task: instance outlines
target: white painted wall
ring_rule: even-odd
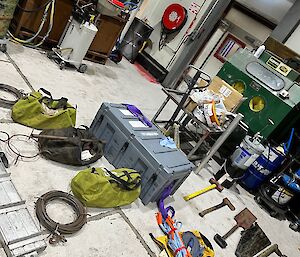
[[[259,22],[250,17],[245,14],[234,8],[232,8],[229,12],[225,18],[225,19],[229,21],[246,31],[250,34],[254,36],[262,42],[263,42],[268,38],[272,31],[271,29],[265,26]]]
[[[300,55],[300,24],[297,28],[289,38],[285,44],[288,47]]]
[[[268,19],[276,24],[278,24],[293,4],[293,3],[298,0],[235,0],[240,3],[259,14],[264,17]]]
[[[214,77],[218,72],[222,66],[223,64],[222,62],[213,56],[213,55],[220,45],[222,41],[222,39],[224,39],[227,34],[228,33],[220,28],[218,28],[211,38],[209,42],[198,57],[194,64],[197,67],[201,67],[201,69],[207,73],[212,77]],[[213,54],[206,60],[208,56],[213,50]],[[194,74],[189,74],[192,75]]]
[[[140,11],[138,12],[137,17],[148,22],[154,29],[150,37],[153,43],[152,49],[146,49],[146,51],[157,61],[163,66],[169,70],[171,66],[167,67],[170,61],[179,47],[182,40],[187,35],[187,31],[196,15],[188,11],[188,19],[185,25],[173,40],[172,40],[161,50],[159,50],[159,42],[161,34],[161,21],[164,11],[170,4],[174,3],[178,3],[185,7],[188,10],[192,2],[196,3],[202,7],[193,26],[189,29],[189,33],[191,33],[198,22],[201,18],[208,7],[213,0],[176,0],[178,1],[170,0],[159,1],[157,0],[145,0],[142,6]],[[179,50],[175,56],[179,56],[180,52],[184,46],[184,44]]]
[[[199,67],[203,66],[202,69],[213,77],[215,76],[223,65],[223,63],[219,60],[213,56],[225,38],[228,33],[223,31],[220,27],[214,34],[206,46],[198,57],[195,63],[196,66]],[[264,42],[267,37],[271,34],[272,30],[236,9],[232,8],[226,16],[225,20],[229,21],[242,29],[246,31],[254,37],[262,42]],[[214,51],[204,65],[203,64],[208,55],[214,48]],[[252,49],[252,47],[246,42],[241,39],[245,43],[247,48]],[[232,34],[238,38],[240,37],[238,35]]]

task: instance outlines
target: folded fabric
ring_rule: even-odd
[[[149,127],[152,127],[153,126],[150,120],[147,119],[143,114],[136,106],[129,104],[122,104],[125,105],[130,112],[135,116],[145,125]]]
[[[160,145],[166,147],[170,148],[171,149],[176,149],[176,145],[172,138],[168,137],[165,138],[160,140]]]

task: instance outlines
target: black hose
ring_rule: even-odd
[[[16,99],[17,100],[9,100],[2,98],[0,98],[0,107],[9,108],[11,108],[23,95],[21,91],[14,87],[4,84],[0,83],[0,91],[4,91],[9,93],[13,95]]]
[[[48,0],[47,2],[40,6],[34,9],[28,10],[29,9],[24,9],[19,3],[17,6],[21,11],[31,13],[37,12],[43,10],[47,5],[53,1],[54,0]]]
[[[61,234],[72,234],[80,230],[84,226],[87,221],[86,212],[85,208],[82,203],[73,196],[65,192],[59,191],[53,190],[55,191],[50,191],[46,193],[39,198],[36,203],[36,214],[39,221],[47,230],[54,234],[60,233]],[[62,201],[66,203],[72,207],[75,212],[77,216],[73,222],[66,224],[62,224],[58,223],[51,219],[47,213],[46,208],[49,203],[54,200]]]

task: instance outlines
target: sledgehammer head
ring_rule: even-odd
[[[228,206],[231,211],[234,211],[235,210],[235,206],[232,204],[228,198],[224,198],[223,201],[224,204]]]
[[[208,181],[212,184],[215,184],[216,185],[216,189],[220,192],[224,189],[220,183],[219,185],[219,183],[216,179],[212,178]]]

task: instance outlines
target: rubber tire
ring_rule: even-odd
[[[66,63],[63,61],[61,61],[59,65],[60,70],[61,70],[65,69]]]
[[[47,53],[47,57],[50,59],[54,59],[52,58],[56,55],[51,51],[50,51],[48,52]]]
[[[259,204],[263,203],[262,202],[261,197],[258,195],[254,197],[254,200]]]
[[[7,45],[5,44],[1,44],[0,47],[0,51],[4,53],[7,51]]]
[[[77,71],[81,73],[85,73],[87,70],[88,66],[85,64],[81,64],[77,70]]]
[[[270,211],[270,216],[274,218],[277,218],[279,214],[279,213],[273,210]]]
[[[296,223],[291,223],[289,226],[289,228],[296,232],[300,229],[300,226]]]

